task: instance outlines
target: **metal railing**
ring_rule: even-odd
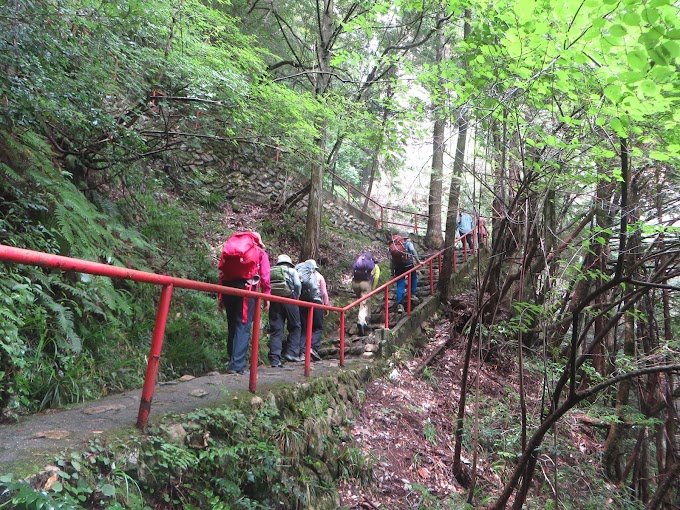
[[[181,288],[205,292],[232,295],[255,299],[251,347],[249,386],[251,392],[256,392],[262,300],[292,304],[308,308],[308,314],[305,349],[304,376],[310,377],[312,328],[314,308],[340,313],[339,336],[339,347],[340,367],[345,365],[345,325],[347,312],[378,293],[384,292],[384,327],[389,329],[389,288],[404,277],[408,279],[405,291],[407,301],[406,312],[409,316],[411,312],[411,282],[415,271],[429,264],[429,277],[430,295],[434,294],[434,259],[438,260],[438,271],[442,266],[442,257],[446,249],[441,250],[402,274],[393,278],[368,294],[342,307],[324,305],[229,287],[115,266],[68,257],[19,248],[0,244],[0,261],[19,264],[32,265],[66,271],[70,271],[122,279],[157,285],[162,287],[155,323],[136,425],[141,429],[145,429],[148,422],[172,294],[173,288]],[[476,230],[473,230],[473,254],[476,247]],[[464,259],[468,258],[468,247],[464,244]],[[456,257],[454,253],[453,260],[453,272],[456,273]],[[462,235],[455,242],[462,240]]]
[[[418,234],[420,216],[420,225],[427,224],[428,214],[419,213],[395,207],[380,204],[350,182],[329,171],[327,174],[331,176],[332,193],[337,195],[334,183],[339,181],[346,192],[346,200],[348,204],[363,210],[363,205],[359,202],[366,202],[374,215],[376,228],[384,228],[385,225],[391,225],[401,227],[413,228],[414,233]],[[386,211],[391,211],[405,218],[410,218],[410,223],[406,223],[386,218]]]

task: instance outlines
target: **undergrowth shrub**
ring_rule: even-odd
[[[346,426],[330,426],[328,411],[331,401],[312,397],[299,401],[302,412],[296,415],[286,403],[281,411],[271,402],[258,409],[241,408],[200,409],[149,430],[146,436],[123,438],[110,444],[99,439],[91,440],[84,452],[60,456],[55,463],[58,469],[47,474],[50,480],[46,488],[45,477],[35,477],[30,483],[14,480],[10,474],[0,478],[0,504],[11,504],[20,509],[31,503],[51,508],[180,508],[190,510],[206,509],[289,509],[306,508],[323,498],[331,497],[335,492],[335,480],[339,478],[357,479],[362,485],[371,482],[373,464],[360,449],[347,444]]]

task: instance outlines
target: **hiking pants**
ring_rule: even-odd
[[[228,324],[228,331],[227,348],[230,359],[227,369],[242,372],[246,367],[246,359],[250,341],[250,335],[255,306],[255,298],[247,299],[247,321],[243,323],[243,303],[246,298],[223,294],[222,297],[226,311]]]
[[[313,312],[312,331],[312,339],[311,346],[312,350],[318,351],[321,341],[324,316],[324,310],[315,308]],[[301,349],[299,355],[305,354],[306,344],[307,325],[309,309],[308,307],[299,307],[301,323],[301,343],[300,341]]]
[[[474,249],[473,248],[473,233],[474,232],[470,231],[463,235],[465,236],[461,239],[461,240],[464,249],[464,245],[467,241],[470,250]]]
[[[359,306],[358,316],[357,320],[358,324],[365,326],[370,322],[370,304],[371,298],[361,302]],[[352,280],[352,288],[356,297],[362,297],[371,292],[371,282],[367,280]]]
[[[270,336],[269,353],[269,360],[271,364],[280,363],[282,354],[293,357],[299,356],[298,352],[302,351],[301,332],[300,309],[298,305],[283,303],[271,302],[269,310],[269,332]],[[283,347],[284,326],[287,324],[288,334],[287,340],[285,344],[285,352],[282,353]]]
[[[408,276],[407,276],[397,281],[396,294],[396,303],[401,305],[405,290],[406,284]],[[411,287],[410,291],[412,296],[416,295],[418,282],[417,271],[411,272]],[[411,269],[414,266],[409,267],[405,268],[400,272],[402,273]]]

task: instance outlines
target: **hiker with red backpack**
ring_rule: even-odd
[[[314,259],[310,259],[295,266],[300,278],[302,286],[302,291],[299,300],[317,303],[326,305],[330,305],[325,279],[318,271],[318,265]],[[311,361],[319,361],[321,358],[318,352],[321,343],[324,315],[328,315],[328,312],[318,308],[313,309],[312,330],[311,355]],[[301,336],[302,340],[301,345],[301,351],[299,354],[298,359],[289,361],[305,361],[304,350],[306,343],[306,334],[307,330],[309,307],[300,306],[300,316],[302,329]]]
[[[377,260],[372,254],[367,252],[358,256],[352,266],[352,272],[353,276],[352,285],[352,289],[356,297],[362,297],[367,295],[378,286],[380,274],[380,268]],[[367,326],[370,321],[370,299],[360,302],[357,320],[357,329],[359,336],[366,336],[367,332]]]
[[[236,232],[224,244],[219,264],[219,280],[221,285],[234,288],[255,291],[259,288],[262,293],[271,294],[270,279],[270,263],[261,238],[258,232]],[[226,369],[228,374],[243,374],[246,366],[246,358],[250,341],[251,328],[255,307],[255,299],[238,296],[223,294],[220,297],[218,307],[226,310],[228,325],[227,349],[230,359]],[[264,301],[264,308],[266,312],[269,308],[269,301]]]
[[[269,327],[270,341],[268,357],[272,368],[282,368],[282,351],[284,352],[283,358],[289,361],[297,361],[302,348],[301,323],[299,306],[295,304],[272,302],[269,309]],[[300,278],[291,259],[288,255],[280,255],[275,266],[272,267],[270,276],[272,294],[298,300],[301,292],[301,283]],[[288,337],[284,347],[283,343],[284,327],[287,323]]]
[[[390,264],[391,274],[393,278],[402,274],[413,268],[415,263],[420,264],[420,260],[415,247],[409,238],[409,233],[404,231],[400,234],[393,234],[391,240],[389,247],[390,255]],[[406,281],[407,277],[397,280],[396,293],[397,313],[404,313],[404,307],[401,303],[405,292]],[[411,300],[414,304],[418,304],[419,300],[416,295],[418,279],[417,275],[417,271],[411,272],[411,289],[410,287]]]

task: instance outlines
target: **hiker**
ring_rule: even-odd
[[[389,247],[390,255],[390,266],[392,278],[403,274],[421,262],[414,245],[409,238],[409,233],[404,231],[400,234],[393,234]],[[397,281],[396,295],[397,313],[404,313],[404,308],[401,302],[404,295],[407,277],[405,277]],[[417,305],[420,301],[416,295],[418,282],[417,271],[411,272],[411,285],[410,292],[412,302]]]
[[[325,279],[318,271],[318,265],[314,259],[310,259],[295,266],[298,271],[302,285],[302,289],[300,300],[304,301],[317,303],[326,305],[330,305]],[[321,358],[318,352],[320,346],[322,333],[324,315],[329,313],[316,307],[313,311],[312,326],[311,361],[319,361]],[[302,329],[301,334],[301,351],[299,361],[304,361],[304,346],[306,346],[306,339],[309,308],[300,305],[300,316]]]
[[[482,245],[486,246],[488,242],[488,231],[485,218],[481,216],[477,216],[477,220],[478,234],[479,245],[482,246]]]
[[[376,258],[370,253],[362,253],[355,261],[352,267],[353,278],[352,283],[352,289],[356,297],[362,297],[368,294],[378,286],[380,271]],[[370,299],[360,302],[357,321],[357,328],[359,336],[366,336],[367,332],[366,328],[370,320]]]
[[[463,249],[465,246],[466,241],[470,249],[473,249],[473,236],[472,232],[473,228],[473,221],[471,216],[467,213],[465,209],[461,209],[458,215],[457,222],[457,226],[460,233],[462,237]]]
[[[221,285],[251,291],[256,291],[259,284],[262,293],[271,294],[270,281],[270,262],[260,235],[256,232],[239,232],[232,235],[224,244],[219,265],[220,274],[219,279]],[[255,299],[225,294],[221,294],[218,304],[219,310],[226,309],[228,328],[227,350],[230,358],[227,368],[227,374],[243,374],[245,370],[247,353],[250,342],[250,333],[255,307]],[[264,301],[264,311],[269,310],[269,301]]]
[[[288,303],[272,302],[269,309],[269,326],[270,342],[268,355],[271,367],[276,368],[282,368],[281,356],[284,351],[283,358],[295,362],[301,349],[301,331],[300,310],[298,304]],[[279,256],[275,266],[270,270],[271,294],[297,300],[301,292],[301,284],[299,276],[290,257],[284,254]],[[283,343],[284,327],[287,323],[288,335],[284,348]]]

